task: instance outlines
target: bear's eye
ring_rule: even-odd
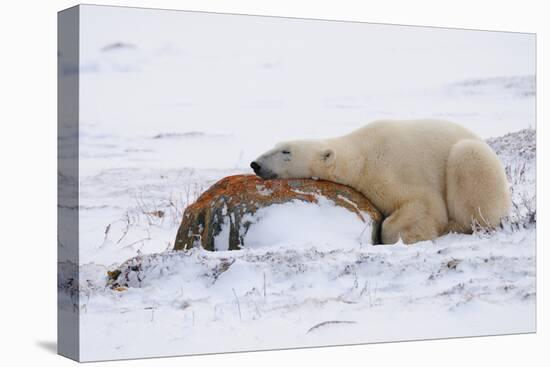
[[[290,151],[286,150],[284,150],[280,153],[287,155],[291,154],[290,153]]]

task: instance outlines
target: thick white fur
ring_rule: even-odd
[[[258,174],[266,178],[303,178],[316,177],[351,186],[365,195],[386,217],[382,226],[382,243],[394,243],[401,239],[406,243],[433,239],[450,231],[471,233],[473,222],[485,227],[495,227],[507,213],[511,204],[508,185],[503,167],[497,156],[487,144],[470,131],[452,122],[437,120],[414,120],[408,121],[378,120],[344,136],[321,140],[303,140],[284,142],[259,157],[256,161],[263,169]]]

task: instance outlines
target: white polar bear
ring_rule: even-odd
[[[354,188],[370,199],[386,218],[382,225],[382,243],[394,243],[401,239],[407,243],[433,239],[450,231],[472,233],[472,223],[491,228],[497,226],[510,209],[511,202],[508,184],[502,164],[489,146],[472,132],[452,122],[439,120],[413,120],[409,121],[379,120],[341,137],[319,140],[299,140],[280,143],[251,163],[254,172],[263,179],[282,178],[319,178],[347,185]]]

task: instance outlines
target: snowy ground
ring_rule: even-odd
[[[109,359],[464,336],[528,332],[535,331],[535,116],[534,39],[527,35],[393,27],[344,23],[294,21],[252,17],[236,18],[217,15],[148,12],[86,6],[81,23],[80,136],[80,348],[82,360]],[[501,229],[493,233],[477,233],[471,236],[454,234],[412,246],[373,246],[357,240],[360,227],[352,220],[323,233],[312,228],[306,237],[294,231],[275,231],[277,241],[240,251],[174,253],[170,250],[185,207],[215,181],[230,174],[249,173],[248,162],[279,140],[344,134],[376,118],[434,117],[458,121],[488,140],[506,165],[513,191],[514,211]],[[119,291],[107,287],[107,271],[121,267],[128,272],[128,285]],[[60,259],[66,272],[60,275],[60,287],[67,291],[67,308],[76,285],[66,278],[71,266]],[[336,213],[327,207],[317,223],[326,229]],[[289,225],[301,216],[314,215],[310,208],[294,208]],[[281,212],[271,214],[278,223],[286,216]],[[251,233],[261,240],[265,228]],[[127,27],[119,27],[122,16]]]

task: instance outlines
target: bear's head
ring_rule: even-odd
[[[327,145],[324,141],[310,140],[298,140],[279,143],[273,148],[260,156],[250,164],[255,174],[264,179],[285,178],[326,178],[331,176],[331,172],[333,168],[335,159],[335,151]]]

